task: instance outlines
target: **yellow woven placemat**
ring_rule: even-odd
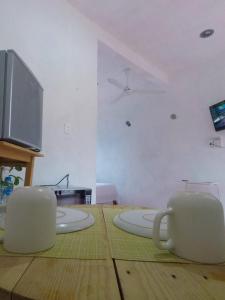
[[[159,262],[182,262],[191,263],[191,262],[178,257],[172,254],[166,250],[159,250],[154,244],[152,239],[137,236],[126,232],[116,227],[113,223],[113,218],[119,213],[123,211],[129,209],[112,208],[108,208],[104,207],[103,212],[106,224],[108,240],[109,242],[112,258],[126,260],[146,261]]]
[[[94,215],[95,219],[95,224],[87,229],[80,231],[71,233],[61,234],[57,235],[56,242],[55,246],[50,249],[49,250],[29,255],[25,255],[10,253],[4,250],[2,245],[0,245],[0,256],[26,256],[45,257],[64,258],[87,259],[106,259],[108,256],[108,249],[105,229],[103,215],[101,209],[96,207],[82,207],[82,210],[90,212]],[[0,235],[3,235],[3,230],[0,230]],[[80,207],[77,208],[81,209]]]

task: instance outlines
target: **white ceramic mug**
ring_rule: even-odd
[[[48,188],[36,187],[24,187],[22,188],[17,188],[9,198],[6,205],[0,207],[0,211],[6,210],[5,225],[5,231],[3,239],[2,237],[3,246],[7,251],[19,253],[31,253],[46,250],[54,245],[56,236],[56,209],[57,201],[54,192]]]
[[[156,246],[160,249],[166,249],[183,258],[202,263],[220,263],[225,261],[225,238],[224,215],[223,208],[221,202],[212,195],[207,193],[180,192],[170,199],[167,206],[167,209],[159,212],[155,217],[153,229],[153,239]],[[168,216],[168,239],[165,243],[160,241],[160,224],[163,217]]]

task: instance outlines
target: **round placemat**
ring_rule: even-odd
[[[123,212],[119,214],[114,217],[113,222],[116,226],[123,230],[136,235],[145,237],[152,238],[153,226],[153,224],[155,216],[158,212],[157,210],[153,210],[143,209],[141,210],[131,210]],[[166,240],[167,238],[167,219],[166,217],[161,221],[160,236],[161,240]]]
[[[77,231],[85,229],[89,227],[94,224],[95,220],[93,215],[92,214],[79,209],[74,209],[61,207],[57,207],[56,222],[56,230],[57,234],[61,233],[65,233]],[[5,215],[1,213],[0,218],[0,228],[4,229],[5,227]]]

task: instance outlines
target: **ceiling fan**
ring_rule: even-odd
[[[138,95],[157,94],[161,94],[166,92],[164,90],[154,89],[153,88],[148,90],[142,89],[134,89],[130,86],[129,82],[129,78],[131,70],[130,68],[125,68],[123,71],[125,75],[125,85],[124,85],[120,82],[117,80],[112,78],[108,78],[108,82],[116,87],[122,91],[119,95],[119,96],[114,99],[113,102],[117,102],[118,101],[124,97],[132,95]]]

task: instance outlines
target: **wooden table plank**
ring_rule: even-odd
[[[194,265],[190,264],[170,263],[137,262],[133,261],[125,261],[117,260],[116,265],[124,297],[125,300],[145,300],[149,299],[166,300],[176,300],[180,299],[185,300],[220,300],[225,299],[225,266]]]
[[[29,299],[70,300],[111,300],[119,300],[120,296],[113,265],[112,260],[85,260],[63,259],[35,258],[29,268],[24,275],[15,288],[12,299],[14,300]]]
[[[31,257],[0,257],[0,299],[3,300],[7,299],[11,299],[11,292],[18,281],[29,265],[31,263],[32,259]]]

